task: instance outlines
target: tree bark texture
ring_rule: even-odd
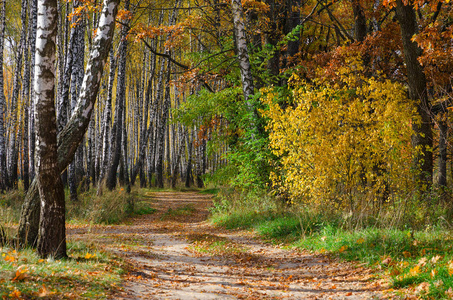
[[[11,135],[8,150],[7,165],[8,163],[8,175],[10,187],[16,187],[18,179],[18,142],[18,130],[19,126],[17,120],[18,115],[17,106],[18,106],[22,66],[23,54],[25,48],[27,31],[27,12],[28,2],[27,0],[23,0],[21,8],[21,18],[22,26],[17,57],[16,60],[16,65],[13,82],[13,89],[11,99],[11,107],[10,111],[11,119]]]
[[[105,63],[111,46],[115,24],[115,20],[117,13],[120,0],[104,0],[99,23],[90,53],[89,59],[78,99],[77,106],[68,123],[58,135],[58,163],[57,168],[60,173],[64,171],[73,158],[75,152],[78,146],[81,142],[88,126],[95,103]],[[36,181],[34,179],[25,198],[21,213],[18,235],[19,241],[22,245],[35,245],[38,237],[39,209],[39,200]]]
[[[35,97],[35,114],[37,139],[36,144],[36,165],[39,193],[41,204],[38,245],[37,249],[40,256],[44,258],[50,256],[57,258],[66,257],[65,214],[65,207],[64,192],[58,167],[57,138],[57,128],[54,102],[55,94],[55,61],[58,11],[57,13],[57,0],[38,0],[38,12],[36,54],[34,87]]]
[[[126,79],[126,69],[127,47],[127,29],[124,25],[121,32],[121,44],[119,52],[118,72],[116,100],[115,119],[112,129],[112,143],[110,164],[108,174],[107,173],[106,185],[109,190],[113,190],[116,186],[117,178],[117,170],[120,162],[122,141],[123,125],[123,110],[125,105]],[[125,6],[128,6],[129,1],[127,1]]]
[[[248,53],[246,34],[245,24],[244,23],[244,15],[242,5],[240,0],[232,0],[231,4],[233,16],[235,38],[237,50],[237,56],[241,75],[241,79],[244,97],[247,106],[250,112],[255,111],[250,101],[250,97],[254,94],[254,87],[250,61]]]
[[[0,174],[0,192],[4,191],[9,185],[6,160],[6,136],[5,125],[6,101],[4,91],[3,61],[4,40],[5,26],[5,20],[6,0],[1,0],[0,15],[0,170],[4,170]]]
[[[396,14],[400,27],[405,62],[407,70],[407,77],[410,99],[417,100],[416,113],[416,117],[411,124],[414,131],[412,138],[412,145],[417,152],[414,158],[414,168],[416,173],[416,177],[419,187],[423,190],[432,185],[433,175],[433,155],[432,151],[433,143],[432,122],[430,112],[431,109],[427,92],[426,78],[418,59],[422,53],[416,42],[412,41],[412,37],[418,32],[418,26],[415,11],[413,5],[404,5],[402,0],[397,0]]]

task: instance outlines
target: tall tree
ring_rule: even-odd
[[[3,170],[7,170],[6,161],[6,138],[5,123],[6,101],[4,91],[3,61],[4,38],[5,28],[5,20],[6,0],[1,0],[0,15],[0,169]],[[0,172],[0,192],[4,191],[9,185],[8,180],[8,173],[4,171]]]
[[[18,135],[19,125],[17,121],[18,115],[17,106],[18,108],[20,86],[21,80],[23,53],[26,45],[27,27],[27,16],[28,0],[22,0],[21,13],[21,32],[18,51],[16,61],[16,65],[13,82],[13,89],[11,99],[11,105],[10,114],[12,118],[11,123],[11,135],[8,150],[8,159],[7,157],[9,184],[13,187],[17,186],[18,174]]]
[[[422,189],[431,186],[433,179],[433,135],[431,125],[432,120],[430,114],[431,108],[428,97],[426,79],[423,68],[418,60],[422,53],[421,49],[416,42],[412,40],[413,36],[418,33],[418,24],[414,7],[410,4],[406,4],[401,0],[396,0],[396,15],[400,26],[401,36],[403,47],[404,59],[407,71],[407,77],[410,98],[418,101],[416,114],[419,119],[412,121],[412,127],[414,131],[412,138],[412,143],[417,152],[414,158],[414,165],[417,175],[417,179],[418,183]]]
[[[88,127],[95,104],[105,63],[112,43],[116,17],[120,0],[104,0],[99,23],[91,49],[83,81],[79,95],[76,108],[69,121],[63,129],[58,135],[58,163],[57,168],[59,172],[63,172],[72,160],[75,152],[77,148],[80,144]],[[29,190],[26,195],[22,208],[18,234],[19,242],[23,245],[36,245],[38,236],[39,222],[39,198],[37,181],[33,180]]]
[[[37,143],[36,152],[36,166],[41,207],[41,213],[39,227],[38,252],[41,257],[53,256],[57,258],[66,257],[65,216],[65,196],[58,166],[57,139],[57,128],[54,102],[55,98],[55,73],[57,22],[58,15],[57,8],[57,0],[39,0],[38,5],[37,36],[34,86],[35,98],[35,112]]]
[[[117,177],[116,176],[118,167],[120,162],[123,130],[123,110],[125,106],[126,80],[126,69],[127,47],[127,38],[128,28],[123,25],[121,32],[121,43],[119,53],[117,88],[116,100],[115,119],[112,129],[112,143],[110,165],[106,181],[106,185],[109,190],[113,190],[116,186]],[[126,0],[124,9],[129,10],[129,0]]]
[[[248,51],[246,33],[244,18],[243,8],[240,0],[231,0],[231,4],[234,24],[234,30],[237,53],[237,57],[239,64],[239,70],[240,68],[242,86],[244,97],[245,102],[249,111],[253,113],[254,111],[253,105],[251,103],[251,97],[254,93],[254,87],[250,61]]]

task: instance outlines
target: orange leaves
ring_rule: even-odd
[[[119,20],[126,21],[131,20],[133,16],[132,12],[128,10],[121,9],[118,11],[117,18]]]
[[[85,256],[83,257],[88,260],[89,259],[97,257],[96,256],[96,254],[91,254],[87,252]]]
[[[29,270],[24,264],[17,269],[15,273],[15,277],[11,280],[14,281],[19,281],[24,280],[27,276],[27,272],[28,274]]]
[[[3,255],[5,261],[9,262],[13,262],[17,259],[15,257],[9,254],[2,254],[2,257]]]
[[[80,21],[81,21],[83,17],[89,17],[91,13],[100,11],[101,7],[101,4],[96,4],[96,2],[92,0],[78,0],[79,6],[75,7],[72,12],[67,15],[68,20],[72,21],[71,26],[72,27],[73,27],[77,26]]]
[[[339,250],[340,254],[341,253],[347,250],[348,248],[348,246],[347,245],[343,245]]]
[[[270,8],[269,5],[261,1],[253,0],[242,0],[242,4],[245,10],[252,10],[256,11],[260,13],[268,13]]]
[[[9,297],[13,299],[21,299],[22,294],[21,293],[19,290],[15,289],[15,290],[11,292],[8,296]]]
[[[403,253],[402,253],[405,258],[407,258],[411,257],[411,253],[408,251],[403,251]]]

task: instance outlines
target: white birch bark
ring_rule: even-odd
[[[254,110],[253,106],[250,101],[250,97],[254,94],[254,87],[250,61],[248,53],[245,25],[244,20],[244,15],[241,0],[231,0],[231,4],[234,24],[234,28],[237,51],[237,56],[241,75],[241,79],[244,97],[245,102],[249,110],[249,112],[253,112]]]
[[[5,20],[6,0],[0,0],[1,4],[0,11],[0,170],[2,170],[0,173],[0,192],[4,191],[9,185],[8,180],[8,176],[6,162],[6,139],[5,124],[6,102],[4,91],[3,63],[4,36],[5,30]]]
[[[112,41],[115,24],[115,20],[120,0],[104,0],[99,23],[90,53],[84,78],[79,95],[76,109],[68,123],[58,135],[58,163],[57,168],[59,172],[64,171],[72,159],[77,148],[81,142],[88,126],[97,96],[104,67]],[[19,242],[23,245],[35,245],[37,240],[38,233],[39,201],[37,190],[37,183],[34,179],[26,196],[22,209],[18,232]]]
[[[65,218],[65,206],[63,186],[58,168],[57,137],[57,128],[54,102],[55,94],[55,62],[57,27],[57,0],[39,0],[38,5],[37,35],[36,48],[35,75],[34,82],[36,131],[37,135],[36,144],[36,165],[39,193],[41,204],[41,213],[39,225],[38,252],[41,257],[53,256],[57,258],[66,257]]]

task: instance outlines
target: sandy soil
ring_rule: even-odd
[[[111,297],[115,299],[382,299],[386,297],[384,290],[388,288],[384,280],[378,280],[370,270],[356,264],[339,262],[324,256],[301,251],[283,249],[279,246],[263,243],[250,232],[242,231],[229,231],[213,227],[206,220],[209,213],[208,209],[212,204],[210,197],[193,192],[160,192],[147,195],[148,199],[158,211],[154,214],[142,216],[131,220],[128,224],[112,226],[97,226],[86,229],[69,230],[69,239],[90,239],[102,244],[109,250],[123,257],[131,266],[132,271],[128,274],[121,291]],[[193,244],[203,245],[204,239],[211,241],[221,241],[226,249],[207,253],[196,251]]]

